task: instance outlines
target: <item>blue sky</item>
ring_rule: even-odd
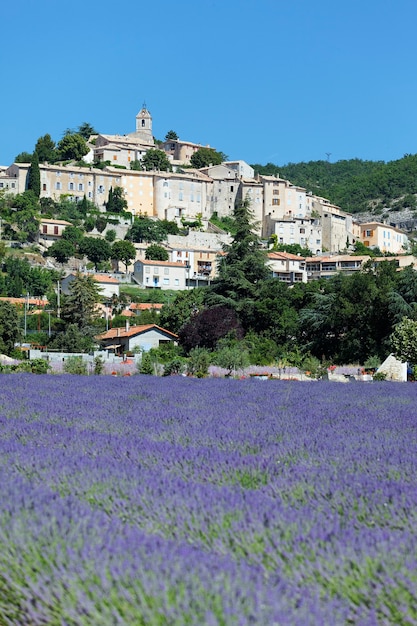
[[[169,129],[175,130],[181,139],[212,146],[226,153],[230,159],[242,159],[250,163],[285,163],[325,159],[333,161],[354,158],[389,161],[417,151],[416,101],[417,97],[417,2],[413,0],[228,0],[111,0],[71,0],[70,4],[47,0],[15,0],[3,23],[0,41],[3,87],[0,102],[0,165],[9,165],[20,151],[32,151],[38,137],[48,133],[58,142],[65,130],[89,121],[99,132],[124,134],[135,130],[135,117],[145,100],[153,119],[154,136],[162,140]]]

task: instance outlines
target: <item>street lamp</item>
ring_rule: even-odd
[[[26,339],[27,333],[27,314],[29,303],[29,294],[28,291],[25,297],[24,308],[24,336]]]
[[[48,313],[48,336],[50,339],[51,335],[51,314],[52,310],[51,309],[47,309],[44,311]]]

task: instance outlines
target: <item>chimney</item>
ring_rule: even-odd
[[[130,328],[130,324],[129,319],[126,319],[126,323],[125,328],[126,332],[128,332]]]

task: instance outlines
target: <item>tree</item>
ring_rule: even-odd
[[[145,259],[150,260],[168,261],[169,257],[169,253],[164,247],[157,244],[152,244],[145,250]]]
[[[114,243],[111,249],[111,258],[117,261],[122,261],[124,264],[127,272],[128,266],[136,257],[136,250],[134,245],[130,241],[126,240],[122,240]]]
[[[109,212],[118,213],[122,213],[128,209],[128,204],[124,196],[124,191],[122,187],[115,187],[115,190],[111,186],[109,193],[108,200],[106,204],[106,210]]]
[[[395,357],[403,362],[408,362],[414,365],[417,365],[417,321],[405,317],[400,323],[396,325],[390,339],[392,350]]]
[[[14,163],[31,163],[32,157],[32,153],[29,153],[25,151],[24,151],[15,156]]]
[[[45,135],[39,138],[38,139],[35,146],[35,151],[39,158],[39,162],[42,163],[48,162],[49,163],[53,163],[56,161],[57,157],[56,145],[49,134],[45,134]]]
[[[71,160],[80,161],[89,151],[89,149],[84,138],[78,133],[72,134],[66,134],[60,141],[57,146],[59,158],[62,160]]]
[[[39,223],[38,212],[40,208],[39,199],[32,190],[28,190],[20,194],[16,195],[13,199],[13,206],[16,210],[13,214],[13,221],[18,227],[20,232],[18,237],[22,241],[35,241],[39,235]]]
[[[246,306],[244,300],[248,298],[254,299],[259,282],[268,278],[270,273],[266,265],[266,254],[262,247],[259,237],[254,231],[255,226],[249,200],[248,199],[235,205],[233,216],[237,226],[236,232],[231,244],[224,246],[224,255],[219,262],[218,277],[212,284],[208,292],[211,296],[211,302],[228,304],[237,310],[242,307]]]
[[[64,332],[60,333],[50,342],[49,347],[58,350],[68,352],[87,352],[93,347],[93,338],[91,332],[86,333],[84,329],[79,328],[78,324],[71,324],[70,322]]]
[[[237,316],[234,310],[225,306],[216,306],[195,313],[183,327],[178,331],[179,343],[186,353],[189,353],[191,349],[198,347],[214,350],[219,340],[233,333],[234,338],[242,339],[244,334],[243,329]]]
[[[14,346],[18,338],[19,334],[18,314],[15,306],[7,301],[0,302],[0,353],[10,355],[14,349]]]
[[[79,248],[80,253],[85,255],[94,265],[97,270],[98,264],[109,260],[111,256],[111,246],[105,239],[101,239],[93,237],[85,237],[81,242]]]
[[[186,291],[180,291],[168,305],[164,305],[160,314],[160,325],[163,327],[168,329],[172,332],[177,333],[203,306],[203,290],[199,288]]]
[[[166,239],[166,231],[162,224],[159,220],[155,220],[145,216],[135,217],[133,224],[126,235],[126,238],[136,243],[149,242],[147,243],[160,242]]]
[[[161,150],[150,148],[142,158],[142,166],[145,170],[149,171],[153,170],[162,171],[171,171],[171,164],[165,152]]]
[[[224,161],[226,156],[221,152],[217,152],[215,149],[206,147],[201,147],[191,156],[190,161],[191,166],[198,169],[212,165],[216,165],[220,164]]]
[[[79,126],[78,127],[78,134],[82,137],[87,141],[88,141],[91,135],[97,135],[98,133],[92,125],[86,122],[85,122]]]
[[[178,136],[176,132],[172,130],[169,130],[166,135],[165,137],[165,141],[173,141],[178,140],[179,137]]]
[[[66,241],[72,244],[77,251],[81,243],[84,238],[84,233],[82,229],[72,225],[67,225],[62,234],[62,240]]]
[[[90,275],[85,276],[77,274],[69,287],[69,293],[65,298],[62,305],[62,319],[68,323],[73,324],[81,331],[87,334],[91,333],[95,323],[98,318],[97,303],[101,301],[101,297],[98,285]]]
[[[33,154],[31,161],[31,165],[29,169],[28,176],[28,181],[27,186],[29,190],[32,190],[36,197],[39,198],[41,186],[40,181],[40,175],[39,160],[38,153],[35,151]]]
[[[73,257],[75,254],[75,247],[73,243],[68,240],[63,239],[55,241],[48,249],[47,252],[48,256],[55,258],[57,262],[62,263],[67,263],[70,257]]]

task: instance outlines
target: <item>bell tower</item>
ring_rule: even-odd
[[[136,130],[135,134],[143,143],[150,144],[154,144],[154,141],[152,131],[152,117],[146,106],[145,101],[142,108],[136,116]]]

